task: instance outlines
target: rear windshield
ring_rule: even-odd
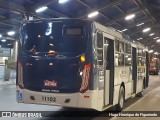
[[[67,27],[63,28],[63,32],[64,34],[62,35],[69,36],[83,36],[83,28],[81,27],[68,27],[66,28]]]
[[[85,28],[83,25],[75,24],[77,25],[69,24],[65,24],[62,22],[33,22],[35,23],[30,23],[26,24],[23,26],[24,36],[23,49],[24,47],[25,52],[34,53],[51,53],[66,54],[71,54],[78,55],[83,54],[86,50]]]

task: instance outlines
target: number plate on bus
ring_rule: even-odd
[[[52,97],[42,96],[42,101],[55,102],[56,102],[56,98],[54,97]]]

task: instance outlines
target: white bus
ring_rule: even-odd
[[[113,29],[104,26],[96,22],[86,20],[72,19],[50,19],[48,20],[35,20],[24,23],[21,26],[19,45],[19,49],[17,65],[17,80],[16,84],[17,100],[20,103],[38,104],[55,105],[67,107],[80,108],[94,109],[99,111],[103,111],[111,107],[116,105],[117,110],[122,110],[125,100],[136,95],[142,95],[144,88],[148,87],[149,76],[148,67],[148,52],[146,47],[137,42],[133,42],[123,35]]]

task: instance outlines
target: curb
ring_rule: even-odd
[[[16,84],[16,81],[3,81],[5,82],[0,82],[0,86],[3,85],[12,85]]]

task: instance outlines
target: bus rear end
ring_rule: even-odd
[[[159,59],[154,57],[153,57],[150,62],[149,74],[150,73],[152,73],[158,75],[159,71]]]
[[[17,66],[17,101],[20,103],[43,104],[52,105],[56,105],[69,107],[88,108],[96,108],[96,106],[91,99],[96,99],[96,94],[92,92],[85,92],[89,89],[91,76],[91,67],[92,67],[89,53],[87,52],[89,39],[90,34],[87,32],[90,25],[83,21],[71,20],[60,20],[44,21],[34,21],[23,24],[21,28],[21,34],[19,44],[19,50]]]

